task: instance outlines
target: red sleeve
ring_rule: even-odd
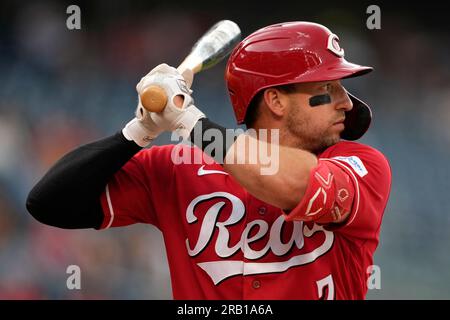
[[[328,161],[340,167],[343,171],[347,173],[353,183],[355,191],[353,202],[352,210],[349,217],[346,222],[340,225],[327,225],[326,229],[340,232],[344,234],[364,240],[371,239],[377,239],[384,211],[387,204],[391,186],[391,172],[389,164],[387,160],[382,153],[375,149],[366,145],[352,142],[342,142],[328,149],[320,156],[321,160]]]
[[[123,166],[110,180],[101,196],[101,202],[104,214],[104,219],[100,229],[130,225],[134,223],[148,223],[159,227],[158,219],[156,214],[155,205],[155,193],[152,189],[156,188],[163,189],[167,187],[168,183],[172,177],[173,169],[172,161],[170,161],[170,146],[154,147],[140,151]]]

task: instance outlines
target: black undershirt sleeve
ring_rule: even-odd
[[[201,118],[196,124],[190,135],[190,141],[210,156],[214,158],[216,162],[220,164],[224,164],[224,159],[228,150],[235,141],[237,137],[235,134],[229,135],[227,133],[227,128],[223,127],[207,118]],[[209,130],[216,130],[216,132],[221,134],[216,135],[216,138],[209,141],[204,141],[204,134]],[[221,149],[220,156],[216,155],[213,149],[209,148],[212,152],[210,155],[205,149],[213,143]],[[230,135],[233,139],[227,139]]]
[[[33,217],[44,224],[67,229],[100,228],[103,218],[103,213],[100,201],[100,197],[111,177],[130,159],[142,148],[133,141],[128,141],[120,131],[117,134],[95,142],[81,146],[70,152],[60,159],[33,188],[28,195],[26,205],[27,209]]]
[[[100,201],[100,197],[108,182],[117,171],[142,148],[133,141],[128,141],[120,131],[117,134],[95,142],[81,146],[70,152],[60,159],[31,190],[27,198],[26,205],[27,209],[33,217],[42,223],[53,226],[67,229],[100,228],[104,217]],[[202,136],[207,129],[216,129],[222,133],[222,137],[226,136],[226,129],[205,118],[200,120],[196,126],[203,129],[197,130]],[[203,151],[211,142],[204,142],[200,137],[198,145]],[[229,146],[223,141],[223,156]],[[224,159],[216,159],[221,163]],[[190,139],[194,140],[193,132]]]

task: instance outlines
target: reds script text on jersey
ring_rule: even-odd
[[[134,156],[110,181],[101,197],[102,205],[105,216],[101,229],[139,223],[153,224],[162,231],[166,248],[172,283],[173,297],[179,299],[364,299],[367,291],[367,267],[371,265],[373,254],[377,246],[381,222],[390,191],[391,173],[388,162],[380,152],[368,146],[353,142],[342,141],[324,151],[319,157],[320,161],[332,161],[348,174],[355,188],[355,195],[351,214],[344,224],[332,227],[299,221],[285,222],[282,210],[254,198],[217,164],[174,164],[171,159],[172,145],[145,149]],[[201,153],[201,149],[184,146],[181,152]]]

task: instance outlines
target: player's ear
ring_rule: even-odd
[[[287,111],[288,99],[287,95],[281,91],[275,88],[268,88],[264,90],[263,99],[265,103],[268,108],[275,116],[279,117],[283,117]]]

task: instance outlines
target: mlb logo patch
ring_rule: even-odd
[[[349,164],[357,174],[361,177],[363,177],[368,174],[368,171],[359,157],[355,156],[343,157],[339,156],[337,157],[333,157],[333,159],[343,161]]]

